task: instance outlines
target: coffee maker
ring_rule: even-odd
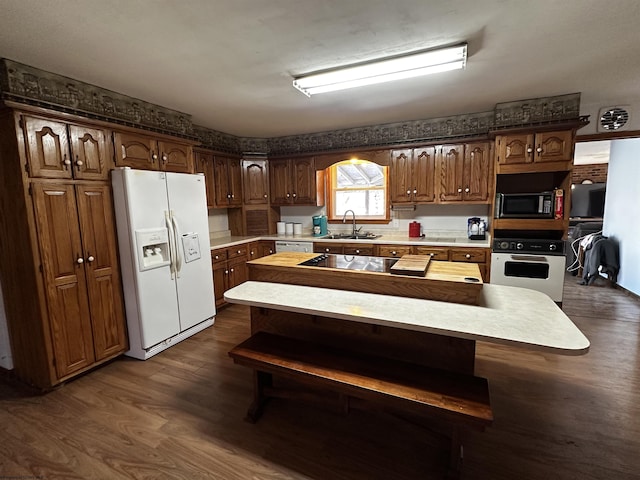
[[[467,230],[469,240],[482,240],[486,239],[486,221],[478,217],[469,217],[468,220],[468,225]]]
[[[313,230],[313,236],[317,237],[326,236],[328,233],[328,225],[327,216],[323,215],[312,216]]]

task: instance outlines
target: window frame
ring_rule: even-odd
[[[353,190],[374,190],[383,189],[385,197],[385,209],[384,218],[373,218],[360,216],[356,215],[356,221],[361,223],[372,224],[389,224],[391,221],[391,212],[389,182],[389,177],[390,167],[365,159],[354,158],[334,163],[328,167],[325,174],[327,191],[326,199],[327,209],[327,218],[329,223],[342,223],[342,215],[337,216],[335,212],[335,197],[334,193],[337,188],[337,166],[341,164],[355,161],[373,163],[383,168],[384,185],[382,187],[370,188],[357,188]]]

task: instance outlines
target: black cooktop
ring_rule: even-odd
[[[339,269],[354,270],[389,273],[391,268],[399,259],[393,258],[366,256],[323,254],[298,264],[303,266],[307,266],[331,268]]]

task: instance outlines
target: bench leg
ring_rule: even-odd
[[[247,412],[246,420],[251,423],[256,423],[263,413],[264,407],[269,398],[264,395],[264,388],[272,386],[272,375],[261,371],[254,370],[253,377],[254,375],[254,399]]]
[[[460,436],[460,431],[458,427],[453,427],[451,435],[451,440],[450,461],[446,479],[459,479],[461,473],[463,458],[463,448]]]

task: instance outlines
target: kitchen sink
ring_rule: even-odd
[[[335,234],[331,234],[322,238],[327,239],[339,239],[362,240],[374,240],[382,236],[370,233],[357,234],[355,235],[348,233],[337,233]]]

